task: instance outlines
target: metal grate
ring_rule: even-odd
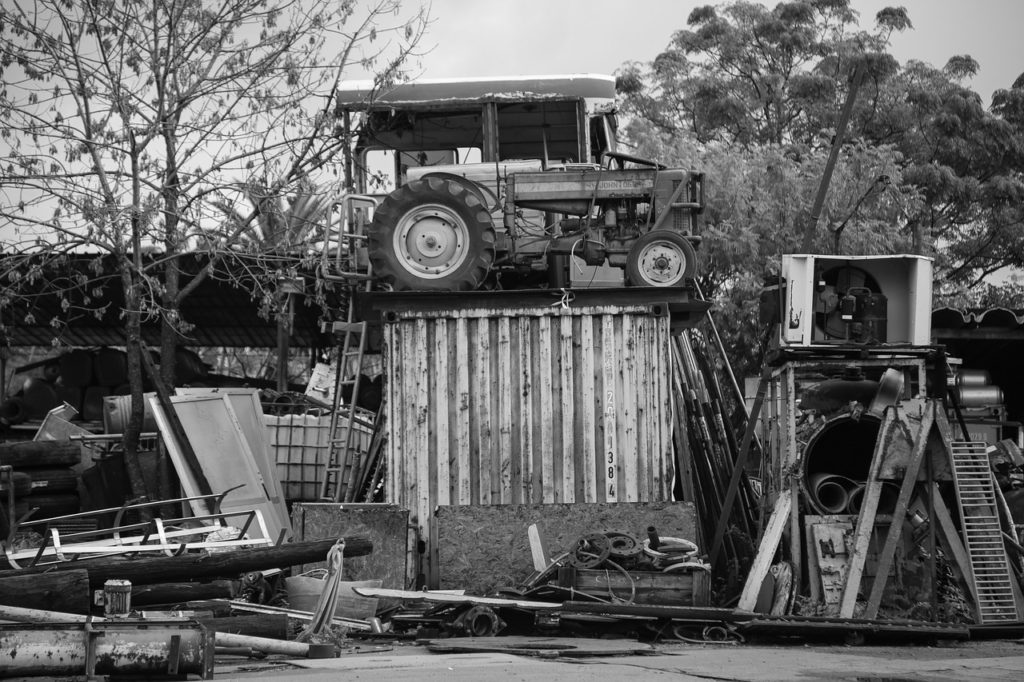
[[[1021,620],[1011,583],[1013,579],[1006,555],[998,513],[986,443],[974,442],[952,442],[951,457],[954,473],[954,479],[964,538],[971,566],[977,599],[979,621],[981,625]]]

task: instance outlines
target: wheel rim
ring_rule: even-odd
[[[682,280],[687,265],[686,255],[678,245],[668,239],[658,239],[644,246],[638,255],[637,264],[637,270],[644,281],[656,285],[665,285],[674,283]]]
[[[394,233],[395,251],[401,256],[400,263],[405,269],[421,278],[441,278],[458,269],[465,261],[469,253],[470,235],[465,221],[447,207],[435,204],[431,204],[418,207],[404,215]]]

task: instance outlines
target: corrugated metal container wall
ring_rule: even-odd
[[[436,505],[465,505],[659,501],[671,499],[672,473],[669,320],[662,306],[603,306],[572,308],[557,306],[544,308],[488,309],[393,313],[386,316],[385,333],[388,403],[389,501],[412,510],[425,533]]]

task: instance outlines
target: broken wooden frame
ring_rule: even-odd
[[[28,520],[27,515],[11,525],[10,534],[0,544],[0,553],[13,568],[23,568],[21,562],[29,558],[29,566],[51,563],[42,559],[54,559],[59,562],[72,561],[80,557],[159,552],[172,557],[187,550],[252,546],[267,546],[273,544],[260,510],[220,511],[220,503],[231,490],[218,494],[204,495],[200,501],[212,510],[209,514],[124,523],[126,514],[144,511],[161,506],[196,502],[193,498],[186,497],[152,502],[130,502],[121,506],[43,519]],[[42,525],[43,544],[37,548],[14,550],[16,533]],[[61,532],[61,527],[93,519],[114,513],[113,525],[109,528]],[[239,528],[233,539],[196,541],[182,538],[206,537],[225,528]],[[197,527],[173,528],[177,523],[199,523]],[[258,530],[260,537],[246,538],[250,529]],[[239,519],[240,526],[228,524],[228,519]],[[284,538],[279,534],[278,543]]]

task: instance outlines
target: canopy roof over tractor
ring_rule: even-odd
[[[386,89],[376,89],[373,81],[361,81],[342,84],[337,96],[338,111],[366,111],[396,108],[407,109],[453,108],[458,105],[510,101],[521,102],[578,99],[613,101],[615,96],[615,80],[612,76],[596,74],[574,74],[568,75],[526,76],[492,78],[426,79],[414,82],[398,84]]]

